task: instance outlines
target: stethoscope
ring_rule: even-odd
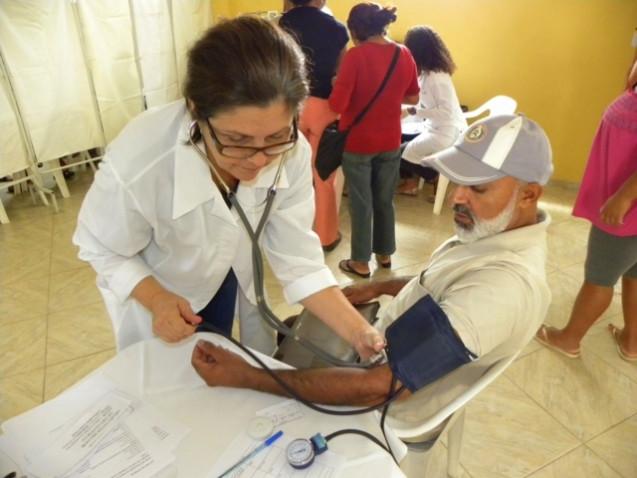
[[[254,279],[254,286],[258,309],[263,320],[276,331],[286,336],[290,336],[297,342],[325,361],[337,366],[367,368],[371,365],[357,362],[348,362],[335,357],[308,341],[295,335],[291,328],[279,320],[267,304],[264,289],[264,272],[263,259],[258,241],[271,210],[277,191],[277,187],[286,158],[284,153],[280,160],[273,183],[268,189],[263,212],[256,228],[253,229],[234,191],[229,188],[210,159],[192,139],[192,133],[196,120],[190,126],[189,142],[208,166],[216,181],[223,189],[229,202],[236,210],[242,223],[249,235],[251,242]],[[347,434],[363,435],[384,449],[396,460],[389,446],[385,447],[376,437],[362,430],[343,429],[324,436],[317,434],[310,438],[298,438],[289,443],[285,452],[288,463],[297,470],[302,470],[312,465],[316,456],[327,450],[327,442],[333,438]],[[276,375],[249,349],[228,335],[229,340],[247,353],[284,389],[292,396],[308,407],[320,412],[339,416],[356,415],[382,409],[380,426],[384,436],[384,422],[389,405],[400,395],[403,389],[394,391],[394,380],[390,386],[390,393],[386,400],[379,405],[353,410],[333,410],[313,404],[301,397]],[[262,433],[270,427],[264,423],[256,423],[256,433]],[[203,328],[217,333],[221,332],[210,324],[203,323]]]
[[[190,124],[188,138],[190,143],[207,165],[214,177],[217,185],[221,187],[231,205],[235,208],[240,219],[251,240],[252,252],[252,260],[254,279],[254,286],[258,310],[262,319],[274,330],[286,336],[292,336],[294,340],[322,359],[336,366],[368,368],[368,364],[345,361],[332,355],[306,340],[295,335],[291,328],[281,321],[268,306],[265,296],[263,256],[258,242],[268,218],[276,196],[278,185],[286,158],[285,152],[279,161],[278,167],[273,181],[267,192],[264,209],[256,228],[253,229],[234,191],[229,188],[206,153],[199,147],[193,139],[193,131],[197,124],[196,120]]]

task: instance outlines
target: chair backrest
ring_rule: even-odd
[[[488,111],[488,116],[491,116],[501,114],[511,114],[515,113],[517,106],[517,102],[513,98],[503,95],[499,95],[490,99],[476,109],[463,113],[464,119],[471,119],[476,118]]]
[[[462,408],[500,375],[515,359],[521,351],[517,350],[514,354],[504,357],[497,361],[487,368],[477,380],[471,386],[441,409],[432,415],[424,422],[415,426],[412,424],[407,425],[401,423],[396,420],[391,420],[391,427],[399,438],[404,439],[419,437],[437,428],[456,412]]]

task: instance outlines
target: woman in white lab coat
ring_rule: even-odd
[[[382,338],[356,311],[338,289],[334,277],[324,263],[320,241],[312,229],[314,205],[309,144],[298,132],[295,118],[308,90],[302,53],[292,38],[270,23],[256,18],[240,17],[214,26],[190,50],[183,100],[147,111],[131,122],[107,148],[105,158],[82,205],[74,238],[82,259],[90,262],[97,272],[97,283],[113,322],[118,348],[157,335],[170,343],[190,336],[204,320],[230,333],[235,312],[240,319],[240,335],[243,343],[266,353],[274,351],[274,331],[260,319],[255,294],[250,235],[240,219],[238,209],[244,211],[252,229],[256,229],[265,208],[268,191],[277,190],[259,242],[288,302],[305,305],[366,357],[382,347]]]
[[[428,26],[416,26],[409,29],[405,37],[405,44],[412,54],[416,63],[419,75],[420,97],[418,107],[407,107],[403,110],[408,114],[414,115],[424,121],[424,131],[407,143],[402,154],[401,169],[401,176],[408,176],[400,186],[397,191],[412,196],[418,192],[418,175],[428,180],[437,177],[436,171],[419,165],[421,160],[454,144],[462,131],[467,127],[451,77],[456,67],[448,49],[438,33]]]

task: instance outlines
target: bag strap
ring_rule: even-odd
[[[353,126],[354,126],[360,122],[376,100],[380,95],[385,87],[390,78],[393,71],[398,60],[400,52],[400,47],[396,46],[391,62],[383,80],[374,95],[362,111],[356,116],[354,120],[349,126],[347,130],[351,130]]]

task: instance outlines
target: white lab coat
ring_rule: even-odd
[[[452,145],[467,126],[466,120],[463,115],[455,89],[450,75],[444,72],[430,72],[421,74],[419,78],[420,94],[419,104],[416,109],[416,117],[425,120],[424,131],[408,143],[401,157],[418,165],[423,158],[440,151]]]
[[[239,284],[237,313],[240,319],[241,338],[244,343],[266,353],[274,350],[273,332],[258,319],[253,283],[250,239],[235,210],[228,208],[212,180],[208,166],[188,142],[188,129],[191,119],[183,100],[145,112],[131,122],[107,148],[105,158],[83,203],[73,241],[80,248],[79,257],[91,263],[97,273],[97,284],[112,320],[118,349],[152,336],[151,313],[129,295],[144,277],[152,275],[167,289],[186,298],[195,312],[204,308],[214,295],[232,266]],[[284,296],[290,304],[337,283],[325,264],[319,239],[312,229],[314,206],[309,144],[302,135],[295,148],[286,154],[277,194],[260,242],[271,268],[283,287]],[[267,166],[251,183],[241,182],[237,190],[237,197],[254,229],[260,219],[268,189],[272,183],[278,164],[278,160]]]

